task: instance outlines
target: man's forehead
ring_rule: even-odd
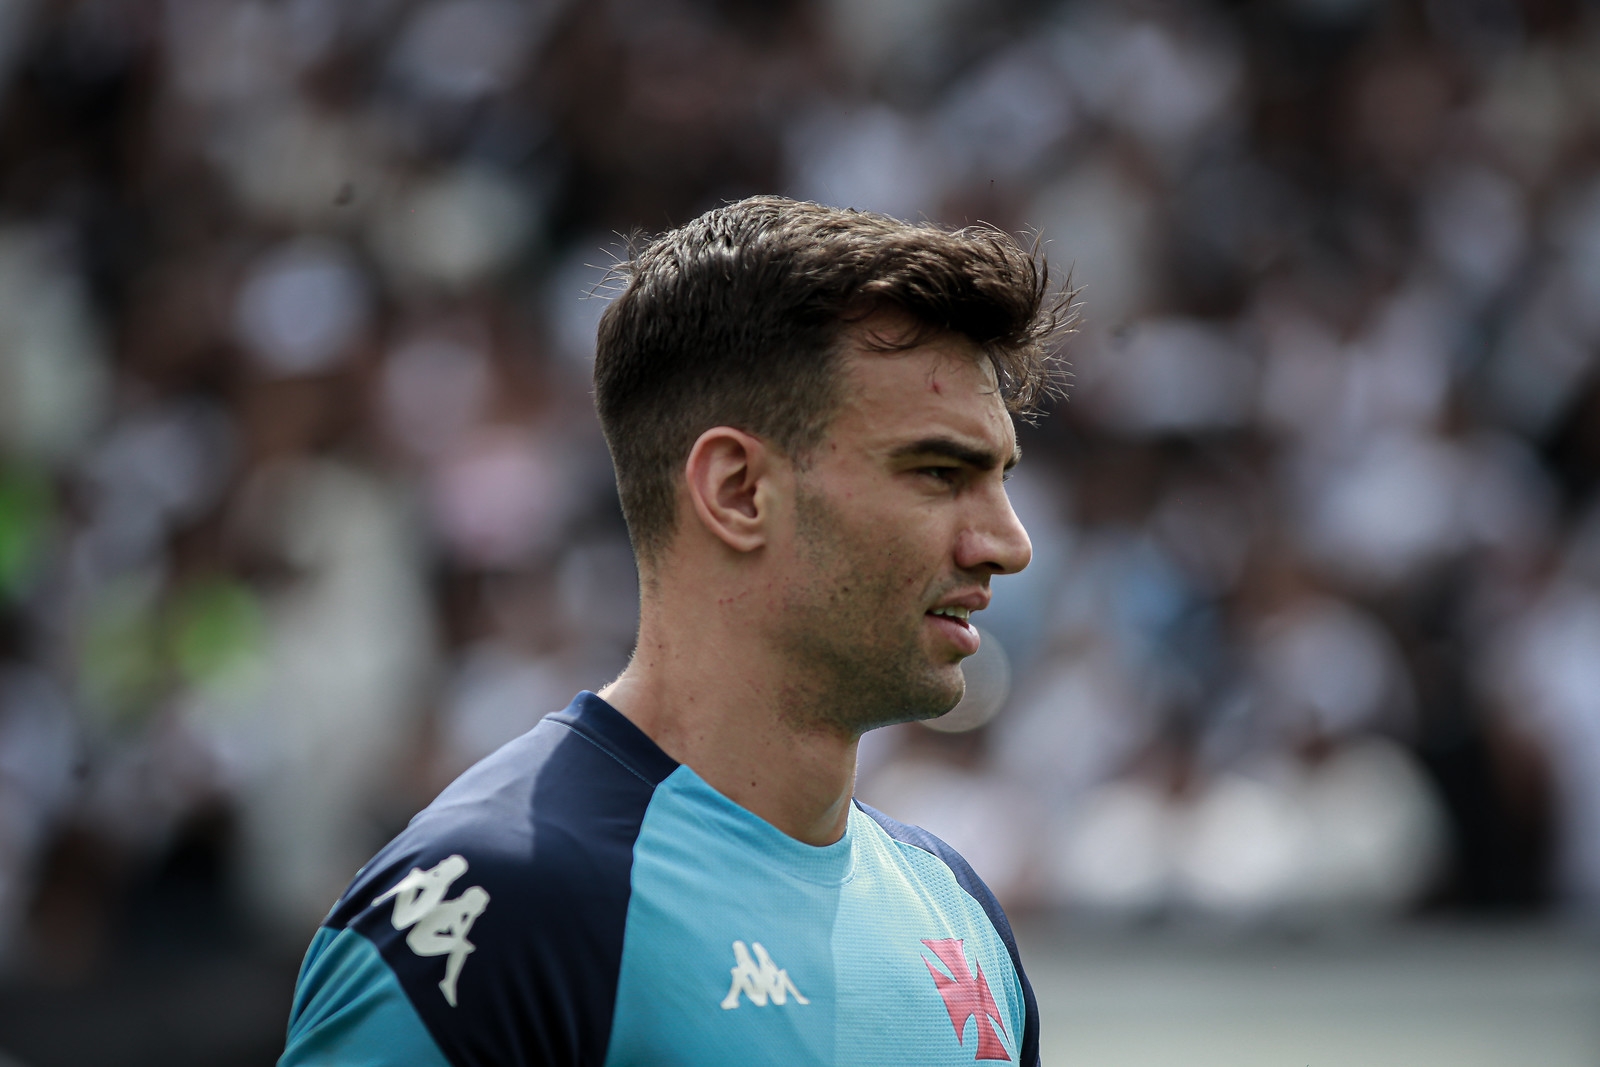
[[[1000,450],[1008,462],[1015,451],[1015,430],[1001,394],[993,364],[977,345],[959,336],[942,335],[928,343],[897,351],[854,350],[845,356],[841,409],[855,413],[856,429],[874,438],[896,437],[907,441],[941,433],[991,451]]]
[[[848,389],[874,388],[912,397],[926,392],[936,397],[969,394],[992,398],[1001,409],[1005,407],[995,367],[987,355],[962,338],[946,343],[942,342],[893,351],[854,351],[846,353],[841,364]]]

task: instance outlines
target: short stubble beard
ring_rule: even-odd
[[[884,614],[905,611],[905,589],[897,567],[895,546],[851,528],[824,494],[798,484],[795,497],[796,553],[809,575],[789,588],[780,624],[782,649],[797,669],[797,689],[783,695],[783,712],[798,729],[842,732],[853,738],[868,730],[890,724],[934,718],[951,710],[963,695],[965,683],[959,666],[932,663],[923,642],[921,615],[910,621],[908,630]]]

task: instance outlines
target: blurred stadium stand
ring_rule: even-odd
[[[353,870],[456,772],[626,662],[636,582],[587,388],[604,272],[629,233],[657,230],[758,190],[1041,236],[1056,269],[1083,287],[1084,325],[1067,346],[1071,397],[1023,437],[1013,497],[1036,542],[1034,566],[997,586],[968,703],[938,730],[893,728],[863,744],[861,795],[962,847],[1016,913],[1109,939],[1170,931],[1175,982],[1218,970],[1244,998],[1260,988],[1249,946],[1370,934],[1376,970],[1447,982],[1457,950],[1407,924],[1526,921],[1537,946],[1600,917],[1600,12],[1593,0],[811,0],[0,0],[0,1048],[35,1066],[272,1062],[298,953]],[[1072,942],[1046,1013],[1081,1034]],[[1531,959],[1515,942],[1464,936],[1477,964]],[[1194,928],[1240,946],[1220,963],[1183,939]],[[1134,1062],[1064,1035],[1077,1063]],[[1453,1018],[1475,1027],[1476,986]]]

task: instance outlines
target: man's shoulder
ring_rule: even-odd
[[[362,870],[330,914],[328,926],[346,926],[374,907],[388,907],[402,885],[421,885],[424,879],[448,892],[458,881],[530,905],[558,905],[573,894],[588,895],[610,876],[626,880],[633,841],[655,788],[677,765],[618,713],[592,694],[582,693],[565,710],[546,716],[532,729],[461,774]]]
[[[633,845],[656,787],[677,765],[616,711],[588,693],[464,773],[365,866],[325,920],[301,977],[290,1047],[314,1051],[345,1040],[371,1043],[403,1024],[419,1048],[431,1043],[448,1063],[598,1063],[604,1055],[630,893]]]

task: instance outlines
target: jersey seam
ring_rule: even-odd
[[[566,722],[559,719],[550,719],[552,723],[567,729],[600,751],[640,781],[653,789],[659,786],[660,782],[653,782],[646,776],[613,751],[608,746],[574,723]]]
[[[916,843],[902,840],[886,835],[893,844],[902,847],[916,849],[936,860],[945,871],[949,873],[956,889],[966,896],[980,911],[991,928],[995,930],[996,936],[999,936],[999,931],[983,903],[962,885],[947,861],[937,853]]]

